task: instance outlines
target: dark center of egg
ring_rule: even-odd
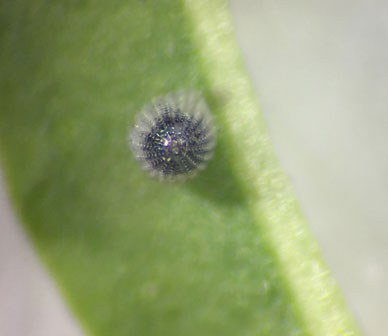
[[[178,111],[173,114],[165,113],[157,120],[152,128],[150,133],[146,135],[144,143],[144,152],[147,160],[153,168],[162,172],[167,175],[174,175],[185,174],[195,170],[201,160],[197,157],[198,142],[202,134],[198,130],[198,126],[201,122],[194,122],[192,118],[188,116],[182,115]]]

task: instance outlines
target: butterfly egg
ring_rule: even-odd
[[[212,116],[206,103],[199,93],[194,91],[184,91],[170,94],[155,99],[140,111],[135,120],[135,124],[130,133],[129,139],[130,145],[136,159],[146,171],[160,180],[173,181],[181,181],[194,176],[200,171],[206,167],[208,160],[212,157],[215,144],[215,130]]]

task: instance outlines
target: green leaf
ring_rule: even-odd
[[[0,73],[0,143],[1,157],[14,206],[41,257],[56,280],[66,300],[87,332],[94,335],[353,335],[358,334],[333,281],[321,260],[316,243],[310,233],[284,175],[279,169],[235,42],[225,0],[181,0],[81,1],[5,0],[0,3],[1,68]],[[218,141],[215,156],[205,171],[188,183],[166,184],[152,179],[142,171],[130,152],[127,141],[129,129],[137,112],[154,97],[182,89],[196,89],[203,93],[217,121]]]

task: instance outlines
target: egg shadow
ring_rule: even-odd
[[[227,145],[225,141],[223,141],[222,137],[219,137],[213,158],[209,162],[208,166],[205,170],[201,172],[187,184],[188,188],[206,198],[214,202],[229,206],[237,206],[244,202],[245,198],[244,194],[237,180],[230,164],[230,158],[227,154]]]

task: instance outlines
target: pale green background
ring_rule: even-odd
[[[342,288],[347,301],[367,336],[385,336],[388,326],[388,208],[388,2],[383,0],[299,1],[279,0],[230,0],[240,45],[272,137],[276,152],[284,169],[289,176],[311,226],[319,241],[325,258]],[[25,236],[13,217],[6,199],[3,182],[0,183],[0,335],[19,336],[77,336],[82,334],[70,317],[57,294],[54,286],[34,256]]]

